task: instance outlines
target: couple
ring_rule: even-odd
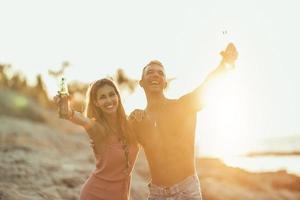
[[[84,184],[80,193],[80,200],[129,200],[131,174],[140,146],[144,149],[151,173],[151,182],[149,186],[150,193],[148,198],[152,200],[174,199],[190,199],[201,200],[200,186],[195,167],[194,143],[195,139],[196,113],[203,108],[203,91],[211,80],[234,66],[237,56],[237,52],[234,45],[230,42],[225,51],[221,52],[222,60],[218,67],[210,73],[203,83],[193,91],[177,99],[168,99],[163,95],[167,82],[164,67],[159,61],[152,61],[143,68],[140,85],[144,90],[147,100],[147,107],[143,110],[135,110],[127,119],[116,84],[108,79],[101,79],[91,84],[87,92],[87,106],[84,115],[78,112],[70,110],[68,119],[76,124],[83,126],[91,140],[96,162],[96,168]],[[59,103],[59,96],[54,100]]]

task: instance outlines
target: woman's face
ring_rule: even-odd
[[[119,99],[117,94],[113,87],[109,85],[104,85],[98,89],[96,95],[95,106],[99,108],[104,114],[109,115],[115,114],[117,111],[117,110],[119,103]]]

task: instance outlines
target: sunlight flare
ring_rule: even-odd
[[[244,107],[241,100],[239,93],[239,84],[240,84],[236,78],[235,74],[232,70],[230,73],[226,74],[226,77],[221,77],[208,86],[204,99],[205,99],[206,109],[209,120],[213,122],[213,124],[211,127],[209,136],[208,141],[210,144],[210,154],[222,158],[230,157],[230,156],[242,154],[246,152],[249,146],[245,135],[242,130],[245,130],[244,123],[242,119]]]

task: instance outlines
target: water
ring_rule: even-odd
[[[237,157],[232,157],[224,158],[222,159],[226,165],[239,168],[244,169],[251,172],[268,172],[272,171],[285,170],[289,173],[296,174],[294,175],[300,176],[300,156],[261,156],[255,157],[239,156],[235,156]]]
[[[284,170],[295,175],[300,176],[300,155],[293,155],[292,152],[300,152],[300,135],[285,137],[275,138],[268,138],[260,139],[253,141],[253,145],[249,145],[246,151],[239,155],[223,154],[221,153],[229,149],[225,146],[222,151],[213,155],[213,156],[221,159],[227,165],[232,167],[236,167],[252,172],[271,172],[275,171]],[[258,156],[245,156],[249,153],[262,153],[262,155]],[[272,153],[273,151],[274,155],[263,155],[263,153],[268,153]],[[276,155],[276,153],[287,153],[287,155]],[[239,145],[232,145],[235,151]]]

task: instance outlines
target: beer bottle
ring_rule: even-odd
[[[59,117],[64,119],[68,119],[69,109],[69,95],[66,80],[63,76],[60,81],[59,87],[59,91],[58,92],[60,97],[59,108]]]

